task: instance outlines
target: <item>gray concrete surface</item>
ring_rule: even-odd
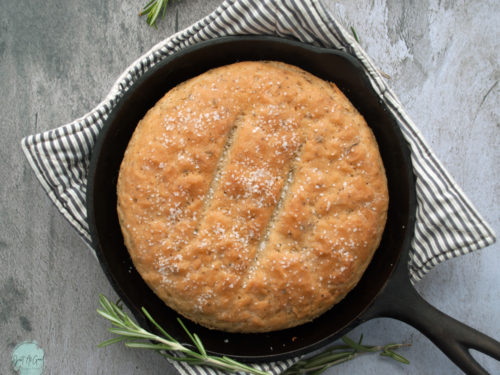
[[[215,8],[221,0],[179,0],[172,3],[157,30],[148,27],[136,14],[145,1],[11,0],[0,0],[0,143],[1,203],[0,234],[0,374],[14,374],[11,364],[11,353],[16,344],[26,340],[36,340],[45,352],[45,374],[175,374],[173,368],[157,354],[127,349],[119,345],[99,350],[96,345],[107,337],[107,323],[95,314],[98,293],[116,296],[94,258],[69,225],[58,213],[40,187],[22,154],[18,143],[23,136],[55,127],[82,115],[103,99],[122,70],[141,54],[174,31],[175,10],[179,9],[179,26],[184,28]],[[390,75],[390,83],[436,153],[496,232],[500,234],[500,89],[499,29],[500,7],[498,1],[379,0],[373,1],[324,1],[346,26],[355,28],[363,46],[384,72]],[[496,245],[438,266],[416,287],[433,306],[500,340],[500,245]],[[366,343],[411,342],[412,346],[402,352],[412,361],[409,367],[376,357],[365,357],[329,370],[326,374],[456,374],[461,372],[420,333],[401,322],[380,318],[363,325],[352,332],[352,338],[364,332]],[[479,356],[492,373],[500,373],[500,362]]]

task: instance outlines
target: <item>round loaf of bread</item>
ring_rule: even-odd
[[[380,242],[385,225],[388,206],[387,180],[376,141],[365,120],[337,87],[298,68],[281,62],[242,62],[217,68],[184,82],[168,92],[140,121],[127,148],[121,165],[117,187],[119,219],[125,243],[136,268],[149,287],[170,307],[182,315],[206,327],[233,332],[265,332],[293,327],[314,319],[340,301],[359,281]]]

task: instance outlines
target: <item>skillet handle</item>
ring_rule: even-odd
[[[467,374],[474,375],[488,375],[487,371],[471,356],[469,349],[475,349],[500,361],[500,343],[493,339],[443,313],[424,300],[417,292],[406,276],[391,280],[370,310],[372,317],[390,317],[406,322],[418,330],[426,336],[437,346],[462,370]]]

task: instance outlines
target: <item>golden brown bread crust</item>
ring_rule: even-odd
[[[166,304],[188,318],[210,328],[238,332],[261,332],[288,328],[312,320],[341,300],[358,282],[379,244],[386,221],[388,195],[385,173],[374,136],[363,118],[335,85],[326,82],[296,67],[276,62],[242,62],[212,70],[177,86],[163,97],[138,124],[123,159],[117,185],[119,218],[125,242],[135,266],[145,281]]]

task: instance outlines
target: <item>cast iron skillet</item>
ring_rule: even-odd
[[[198,44],[161,61],[137,80],[119,100],[105,123],[94,150],[88,176],[87,202],[89,224],[94,246],[106,275],[124,302],[143,326],[148,326],[140,311],[142,305],[171,334],[182,342],[189,341],[176,321],[178,314],[166,307],[150,290],[136,271],[124,246],[116,211],[116,180],[123,154],[136,125],[150,107],[172,87],[211,68],[243,60],[277,60],[296,65],[324,79],[335,82],[364,116],[377,138],[388,177],[390,201],[387,225],[379,248],[360,282],[343,301],[314,321],[295,328],[270,333],[252,334],[234,334],[206,329],[186,320],[189,329],[198,333],[210,353],[228,355],[243,361],[267,361],[287,358],[306,353],[338,338],[356,325],[375,317],[392,317],[409,323],[426,335],[466,373],[482,374],[486,373],[467,351],[472,348],[500,359],[500,343],[439,312],[420,297],[410,283],[408,272],[409,249],[414,227],[416,204],[415,187],[408,147],[397,124],[384,104],[378,99],[357,61],[344,53],[303,44],[293,41],[271,37],[240,36],[222,38]]]

